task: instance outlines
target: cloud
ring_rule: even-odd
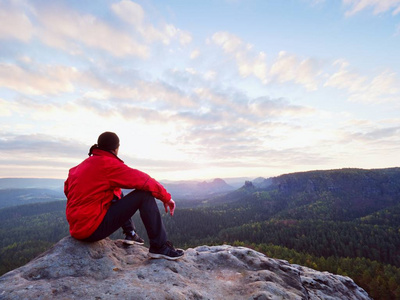
[[[67,2],[0,1],[0,35],[3,59],[0,63],[0,114],[2,118],[0,144],[3,165],[2,175],[19,164],[16,157],[29,168],[54,165],[59,169],[72,166],[86,156],[88,148],[100,130],[110,127],[123,136],[129,160],[138,165],[165,172],[169,168],[182,171],[191,161],[190,168],[201,168],[201,164],[219,166],[230,173],[229,168],[254,168],[254,174],[264,169],[282,167],[286,170],[293,170],[294,166],[312,166],[330,163],[343,154],[350,161],[368,146],[381,142],[383,147],[398,149],[399,122],[380,124],[373,121],[368,125],[358,124],[342,127],[334,111],[343,109],[347,114],[343,119],[362,113],[370,113],[364,105],[361,112],[354,112],[340,100],[333,111],[326,112],[307,106],[312,103],[321,109],[337,94],[329,95],[334,88],[347,96],[347,100],[366,103],[390,102],[393,108],[400,103],[400,82],[398,73],[383,68],[372,74],[357,70],[344,60],[340,60],[331,66],[313,56],[284,51],[269,53],[269,49],[281,49],[278,44],[272,48],[260,49],[248,43],[245,37],[226,31],[214,31],[204,45],[192,45],[192,34],[172,24],[133,1],[111,1],[95,7]],[[383,6],[377,2],[347,1],[346,8],[354,14],[365,9],[385,9],[396,15],[398,6]],[[387,113],[391,109],[383,104],[373,117],[377,119],[379,113]],[[323,113],[329,114],[330,120],[323,119]],[[368,151],[375,151],[375,147],[368,147]]]
[[[106,51],[116,56],[132,55],[146,58],[149,55],[147,46],[139,43],[133,39],[131,35],[109,25],[93,15],[87,14],[82,14],[65,7],[58,6],[53,3],[47,6],[43,6],[39,8],[29,7],[21,2],[13,2],[17,4],[0,7],[0,17],[2,21],[0,24],[0,38],[14,38],[27,42],[34,38],[37,38],[49,46],[61,49],[70,53],[79,53],[83,51],[82,46],[89,47]]]
[[[398,23],[395,30],[394,36],[399,36],[400,34],[400,23]]]
[[[171,145],[180,148],[182,152],[201,156],[210,155],[216,159],[222,159],[227,156],[248,155],[253,157],[252,151],[264,148],[263,141],[264,137],[272,135],[278,136],[280,134],[275,130],[289,132],[293,127],[289,120],[315,115],[315,110],[311,108],[292,104],[288,101],[280,98],[276,99],[267,96],[254,98],[249,97],[239,90],[232,88],[225,90],[218,88],[207,87],[207,83],[201,80],[202,75],[192,70],[183,74],[172,72],[165,75],[172,81],[176,76],[177,80],[172,84],[160,81],[148,81],[138,80],[128,86],[113,86],[111,82],[96,83],[104,89],[112,98],[105,98],[95,93],[93,97],[82,97],[75,103],[77,107],[90,111],[104,118],[117,119],[121,117],[127,121],[165,128],[171,128],[172,132],[165,137]],[[118,89],[120,93],[113,94]],[[123,97],[118,99],[115,95]],[[182,76],[186,76],[183,81]]]
[[[338,60],[333,63],[333,66],[339,66],[339,70],[331,75],[325,83],[324,86],[333,87],[340,89],[345,89],[353,93],[360,91],[365,89],[367,78],[356,73],[353,73],[348,70],[349,63],[343,60]]]
[[[290,132],[294,135],[296,131],[290,123],[290,116],[300,117],[313,115],[314,111],[306,107],[295,106],[282,99],[272,99],[268,97],[263,97],[252,99],[241,93],[232,91],[226,92],[218,91],[205,88],[195,90],[196,95],[201,101],[196,109],[182,111],[177,113],[173,119],[180,128],[177,134],[177,144],[190,145],[190,152],[201,157],[207,156],[210,161],[223,160],[228,157],[233,159],[237,157],[250,159],[255,157],[265,150],[265,141],[281,138],[280,132]],[[267,149],[272,148],[267,145]]]
[[[145,18],[145,13],[143,9],[140,5],[136,3],[131,1],[124,0],[117,3],[112,4],[111,8],[113,12],[126,22],[131,24],[137,27],[139,31],[144,29],[138,28],[139,27],[143,26],[143,25]]]
[[[276,100],[266,96],[252,99],[238,89],[231,88],[228,90],[219,89],[218,85],[211,87],[209,83],[204,80],[203,74],[199,74],[196,70],[187,70],[184,72],[173,70],[165,75],[171,82],[156,81],[152,82],[141,80],[129,85],[135,90],[135,95],[131,94],[128,102],[115,101],[115,105],[119,106],[121,111],[126,111],[130,107],[140,107],[157,110],[168,116],[175,115],[187,118],[190,116],[195,124],[201,120],[207,122],[227,119],[227,122],[237,122],[240,120],[248,120],[253,119],[257,122],[270,118],[289,117],[294,115],[299,116],[304,116],[315,112],[311,108],[293,105],[287,101],[280,98]],[[123,87],[119,86],[118,89],[123,91]],[[108,84],[102,84],[103,88]]]
[[[246,77],[253,75],[258,78],[263,82],[266,82],[267,68],[265,61],[267,55],[263,52],[258,53],[253,59],[249,58],[244,52],[238,52],[236,55],[236,59],[238,63],[239,72],[241,76]]]
[[[265,61],[266,57],[265,52],[260,52],[255,55],[251,52],[252,46],[243,42],[240,38],[230,33],[226,32],[216,32],[211,39],[214,44],[222,48],[224,52],[228,54],[235,59],[239,72],[242,77],[254,76],[259,79],[263,82],[265,82],[267,78],[267,66]]]
[[[350,8],[346,11],[346,15],[349,16],[355,15],[357,13],[367,9],[372,9],[374,15],[384,13],[391,10],[393,15],[397,15],[400,11],[400,0],[342,0],[343,4]]]
[[[341,133],[338,136],[337,143],[343,145],[351,145],[351,147],[356,148],[362,147],[366,153],[379,153],[387,150],[391,153],[396,153],[393,157],[382,157],[382,159],[394,159],[397,157],[400,150],[400,125],[399,127],[400,119],[398,118],[394,118],[392,119],[379,119],[375,121],[364,119],[350,119],[347,121],[340,124],[341,125],[337,130]],[[395,149],[397,149],[397,154],[395,150]]]
[[[13,90],[19,93],[24,93],[34,95],[47,95],[72,92],[75,88],[73,83],[77,75],[76,68],[71,67],[36,65],[26,66],[25,67],[14,64],[6,63],[0,63],[0,86]]]
[[[310,59],[301,60],[295,55],[290,55],[284,51],[280,51],[278,58],[271,67],[270,72],[271,76],[281,83],[293,81],[302,85],[309,90],[316,90],[318,85],[317,77],[320,72],[318,69],[317,63]]]
[[[165,82],[159,81],[146,81],[133,77],[130,71],[125,72],[117,68],[107,67],[105,71],[100,67],[94,67],[89,70],[79,70],[74,67],[51,65],[40,65],[27,59],[27,63],[21,64],[0,63],[0,86],[17,92],[22,95],[43,96],[48,96],[72,93],[78,91],[81,96],[77,99],[89,99],[98,101],[103,103],[108,102],[115,102],[116,105],[121,104],[128,104],[141,105],[147,107],[161,107],[170,109],[180,107],[190,107],[194,106],[196,100],[189,97],[181,90]],[[126,81],[120,81],[115,79],[121,76],[130,79]]]
[[[133,84],[128,82],[126,86],[113,84],[112,80],[100,77],[91,78],[83,73],[76,75],[80,84],[76,88],[89,90],[85,96],[67,104],[23,98],[8,103],[13,103],[12,112],[26,116],[25,123],[30,119],[51,120],[53,127],[64,126],[59,133],[78,129],[79,125],[72,124],[66,129],[64,123],[70,118],[85,118],[88,124],[99,122],[106,124],[119,119],[129,123],[145,124],[144,127],[162,129],[172,128],[165,138],[184,153],[201,157],[210,155],[214,161],[223,159],[228,155],[253,157],[252,151],[263,151],[263,138],[274,132],[276,128],[292,127],[282,118],[306,116],[314,112],[310,108],[292,105],[287,100],[266,97],[250,98],[238,90],[231,89],[227,91],[208,88],[195,88],[187,89],[184,83],[185,91],[161,81],[150,82],[137,80]],[[24,144],[32,149],[47,148],[57,148],[45,143],[47,136],[42,135],[21,139],[20,147]],[[190,72],[186,75],[198,78],[197,72]],[[8,145],[17,145],[17,140],[9,141]],[[95,93],[97,86],[103,88]],[[119,94],[114,94],[114,90],[119,90]],[[3,104],[7,106],[7,101]]]
[[[0,39],[13,38],[25,42],[27,42],[33,37],[35,29],[27,14],[21,11],[16,7],[13,6],[11,2],[3,1],[5,2],[0,2]]]
[[[252,113],[261,117],[272,116],[287,116],[285,117],[293,116],[300,116],[300,115],[304,116],[309,115],[315,113],[315,110],[309,107],[302,106],[298,105],[292,105],[287,101],[283,99],[272,99],[268,97],[260,97],[251,101],[249,105]]]
[[[314,112],[311,108],[293,105],[281,98],[273,99],[267,96],[259,97],[253,99],[238,91],[232,91],[227,92],[214,90],[207,88],[199,88],[195,90],[195,92],[198,98],[202,100],[202,106],[203,110],[199,111],[203,114],[209,113],[214,114],[219,113],[221,120],[225,120],[227,124],[235,123],[236,124],[243,122],[244,126],[252,126],[256,123],[264,121],[293,115],[304,116]]]
[[[199,57],[200,53],[201,52],[197,49],[195,50],[193,50],[190,55],[190,59],[194,59],[198,57]]]
[[[7,117],[12,115],[13,107],[10,103],[9,101],[5,100],[0,98],[0,117]]]
[[[21,1],[14,5],[0,5],[0,38],[12,38],[27,42],[36,37],[48,46],[60,49],[74,55],[87,52],[86,47],[93,49],[105,51],[116,57],[133,56],[141,58],[148,58],[150,54],[149,44],[155,42],[161,42],[168,45],[174,40],[178,41],[181,45],[188,45],[192,40],[191,34],[170,24],[164,23],[158,28],[146,22],[145,12],[139,4],[131,1],[125,0],[112,4],[110,9],[124,22],[131,26],[116,27],[92,14],[82,13],[54,3],[48,6],[34,7],[24,6]]]
[[[61,9],[58,7],[49,7],[41,11],[39,19],[41,26],[38,30],[38,36],[43,42],[52,47],[60,48],[68,52],[75,52],[79,53],[81,51],[81,45],[106,51],[115,56],[122,56],[131,55],[145,58],[149,56],[149,50],[146,45],[141,44],[135,40],[128,32],[124,32],[119,29],[112,27],[95,16],[88,14],[82,14],[65,8]]]
[[[60,157],[71,157],[81,155],[82,151],[86,151],[87,145],[80,144],[70,139],[59,138],[44,134],[31,134],[21,135],[9,133],[2,133],[0,136],[0,150],[4,156],[9,156],[18,157],[21,159],[28,154],[36,154],[33,156],[29,155],[29,158],[34,160],[54,157],[55,160]],[[73,147],[70,147],[72,143]]]
[[[204,79],[208,81],[211,81],[215,79],[217,74],[215,71],[211,70],[210,70],[204,73]]]
[[[156,41],[160,41],[166,44],[170,44],[172,39],[176,39],[183,45],[189,44],[192,39],[191,35],[187,32],[180,29],[171,24],[165,24],[159,29],[150,24],[146,24],[145,17],[145,13],[142,7],[138,4],[134,2],[128,0],[124,0],[111,5],[111,7],[113,12],[122,20],[134,26],[134,28],[141,36],[141,37],[150,42]]]
[[[148,108],[135,104],[122,104],[115,103],[108,101],[100,101],[87,98],[83,98],[78,100],[76,104],[81,109],[85,109],[99,116],[104,120],[107,118],[123,118],[127,121],[135,122],[139,121],[147,123],[148,125],[153,124],[160,124],[164,122],[168,122],[168,114],[164,111],[154,108]]]
[[[68,173],[68,169],[74,166],[87,157],[89,145],[85,145],[76,140],[72,139],[55,137],[54,135],[40,134],[26,134],[8,133],[2,132],[0,135],[0,151],[2,154],[0,158],[0,175],[10,177],[25,177],[48,178],[66,178]]]
[[[269,68],[266,62],[266,53],[262,52],[254,53],[252,44],[245,44],[239,37],[227,32],[218,32],[213,35],[211,40],[218,46],[222,48],[224,52],[235,60],[240,75],[245,78],[251,76],[256,76],[264,85],[273,81],[281,83],[293,82],[303,86],[308,90],[316,90],[318,87],[319,75],[321,74],[320,63],[316,60],[310,58],[302,59],[295,55],[281,50],[276,60],[272,62]]]
[[[369,132],[363,133],[357,133],[353,134],[354,138],[372,141],[374,141],[376,144],[378,141],[381,142],[384,140],[395,138],[397,141],[400,134],[400,126],[395,126],[397,127],[391,127],[381,128],[375,129]]]
[[[349,71],[349,63],[343,60],[338,60],[332,65],[339,66],[339,70],[331,75],[330,76],[325,83],[324,86],[328,87],[332,87],[345,90],[349,92],[349,100],[357,102],[368,102],[372,103],[393,102],[399,101],[400,97],[400,80],[395,72],[385,71],[371,78],[358,74],[359,73]]]
[[[21,135],[1,132],[0,137],[0,150],[2,154],[0,158],[0,174],[9,177],[27,177],[66,178],[69,169],[78,164],[87,157],[90,146],[90,142],[86,143],[73,139],[63,138],[57,138],[52,135],[40,134],[25,134]],[[151,174],[155,172],[173,172],[182,171],[182,166],[180,161],[164,159],[162,160],[145,158],[123,153],[126,149],[127,141],[123,140],[124,147],[121,152],[121,157],[129,166],[140,169]],[[196,168],[196,162],[185,162],[185,167]]]
[[[242,40],[236,36],[227,32],[216,32],[212,37],[212,41],[217,45],[221,47],[227,53],[234,53],[238,51],[239,51],[243,44]]]
[[[192,109],[197,106],[196,102],[197,98],[193,98],[184,91],[163,81],[146,81],[138,79],[127,82],[125,85],[121,83],[115,84],[112,79],[112,73],[110,73],[110,78],[100,78],[82,75],[83,83],[88,91],[84,96],[79,98],[75,102],[76,107],[82,107],[100,116],[109,118],[117,116],[125,118],[127,120],[142,120],[151,123],[156,123],[165,122],[178,110]]]

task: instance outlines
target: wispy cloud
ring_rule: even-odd
[[[57,161],[60,157],[69,158],[72,156],[81,157],[82,153],[82,150],[87,148],[87,145],[81,144],[72,139],[67,138],[65,139],[55,137],[43,134],[19,135],[11,133],[2,133],[0,137],[0,149],[4,157],[13,157],[13,155],[19,157],[31,154],[35,154],[37,159],[47,159],[52,158],[51,160]],[[75,151],[71,151],[72,148]]]
[[[0,37],[17,39],[27,42],[36,37],[48,46],[61,49],[72,54],[81,54],[84,50],[84,46],[104,51],[118,57],[123,56],[135,56],[147,59],[151,54],[148,44],[159,41],[168,45],[172,40],[176,40],[183,45],[189,44],[192,38],[189,32],[180,29],[171,24],[164,23],[161,28],[157,28],[150,24],[146,24],[146,18],[143,8],[135,2],[125,0],[112,4],[111,9],[122,21],[130,25],[117,27],[103,20],[92,14],[81,13],[60,4],[53,3],[47,6],[35,7],[29,6],[30,14],[23,11],[19,5],[8,1],[9,5],[1,5],[0,16],[3,21],[0,27]]]
[[[272,61],[270,66],[267,65],[266,58],[267,54],[263,52],[254,53],[252,45],[246,43],[236,36],[227,32],[217,32],[212,37],[212,41],[219,46],[229,55],[235,59],[239,73],[242,77],[255,76],[264,84],[274,81],[281,83],[293,82],[301,85],[310,90],[316,90],[318,87],[318,77],[321,73],[320,64],[317,60],[309,58],[300,59],[297,55],[290,54],[285,51],[281,51],[276,59]]]
[[[12,2],[4,1],[0,2],[0,17],[1,21],[0,30],[0,38],[14,38],[24,42],[28,42],[33,36],[35,32],[34,26],[29,18],[25,12],[20,10],[19,8],[12,5]]]
[[[395,126],[397,127],[391,127],[381,128],[375,129],[371,131],[363,133],[361,132],[354,133],[352,136],[352,139],[357,139],[369,141],[373,141],[375,143],[382,143],[382,140],[387,140],[387,139],[391,140],[392,138],[397,137],[400,133],[400,126]]]
[[[281,51],[277,59],[273,64],[270,70],[271,77],[276,79],[277,81],[282,83],[287,82],[293,82],[298,83],[302,85],[309,90],[316,90],[318,86],[318,77],[321,71],[317,62],[309,58],[301,60],[295,55],[291,55],[285,52],[286,51]]]
[[[339,60],[334,63],[335,66],[339,66],[339,70],[331,75],[326,82],[324,86],[347,90],[349,93],[349,100],[359,102],[368,102],[372,103],[389,102],[398,102],[400,99],[400,80],[396,72],[385,71],[371,78],[368,77],[349,70],[349,63],[343,60]]]
[[[82,14],[67,8],[53,7],[43,8],[38,15],[38,21],[41,25],[38,29],[38,37],[47,45],[75,53],[80,53],[82,49],[81,45],[103,50],[113,55],[118,56],[132,55],[145,58],[149,56],[149,50],[146,45],[135,40],[129,32],[125,32],[119,29],[115,28],[93,15],[87,14]]]
[[[119,17],[128,24],[133,25],[134,30],[139,33],[142,38],[150,42],[157,41],[161,41],[165,44],[169,44],[172,39],[176,39],[183,45],[189,44],[192,39],[191,34],[188,32],[175,27],[173,24],[169,24],[165,23],[159,28],[154,27],[152,24],[146,22],[145,12],[142,7],[138,4],[134,2],[127,0],[122,1],[111,5],[112,11]]]
[[[244,77],[247,77],[251,75],[259,79],[263,82],[265,82],[267,78],[267,66],[265,61],[266,57],[264,52],[255,53],[257,54],[252,53],[252,47],[250,44],[246,44],[238,37],[228,32],[217,32],[212,36],[211,40],[218,46],[222,48],[224,52],[230,55],[236,62],[240,75]]]
[[[74,86],[73,82],[76,80],[77,74],[76,69],[72,67],[36,65],[25,65],[21,66],[9,63],[0,63],[0,85],[4,88],[6,88],[23,93],[34,95],[53,94],[66,93],[74,91]]]
[[[400,0],[342,0],[344,5],[349,7],[346,13],[347,16],[351,16],[363,10],[372,9],[373,13],[376,14],[384,13],[388,11],[391,11],[393,15],[397,15],[400,11]]]
[[[394,35],[397,36],[399,36],[400,34],[400,23],[398,23],[396,27]]]

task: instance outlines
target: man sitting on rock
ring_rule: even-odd
[[[131,244],[135,243],[144,244],[142,240],[135,231],[134,225],[131,219],[135,212],[139,209],[141,218],[146,229],[150,244],[148,256],[152,258],[164,258],[175,261],[184,255],[183,250],[174,248],[172,244],[167,240],[167,236],[155,198],[164,202],[165,212],[169,212],[172,217],[176,206],[171,196],[161,184],[143,172],[129,167],[118,157],[119,145],[119,138],[114,132],[104,132],[98,138],[98,142],[90,148],[88,158],[78,165],[70,169],[67,180],[65,181],[64,190],[67,200],[66,216],[69,224],[71,237],[88,242],[95,242],[107,237],[121,227],[125,234],[125,243]],[[120,188],[135,189],[124,197]]]

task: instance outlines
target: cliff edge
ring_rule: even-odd
[[[219,246],[203,246],[188,249],[184,257],[178,261],[152,260],[147,257],[148,249],[143,246],[135,245],[128,247],[119,240],[115,241],[107,239],[91,244],[81,242],[67,236],[49,250],[27,264],[0,277],[0,299],[260,299],[370,299],[367,293],[353,282],[350,278],[291,264],[285,261],[271,258],[248,248],[225,245]]]

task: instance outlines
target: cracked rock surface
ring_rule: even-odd
[[[135,245],[127,247],[119,240],[114,241],[107,239],[91,244],[78,241],[70,237],[65,237],[49,250],[27,264],[0,277],[0,299],[208,299],[371,299],[365,291],[354,283],[350,278],[291,264],[283,260],[273,259],[251,249],[226,245],[218,246],[203,246],[187,249],[183,258],[174,262],[162,259],[149,259],[147,255],[148,249],[143,246]]]

